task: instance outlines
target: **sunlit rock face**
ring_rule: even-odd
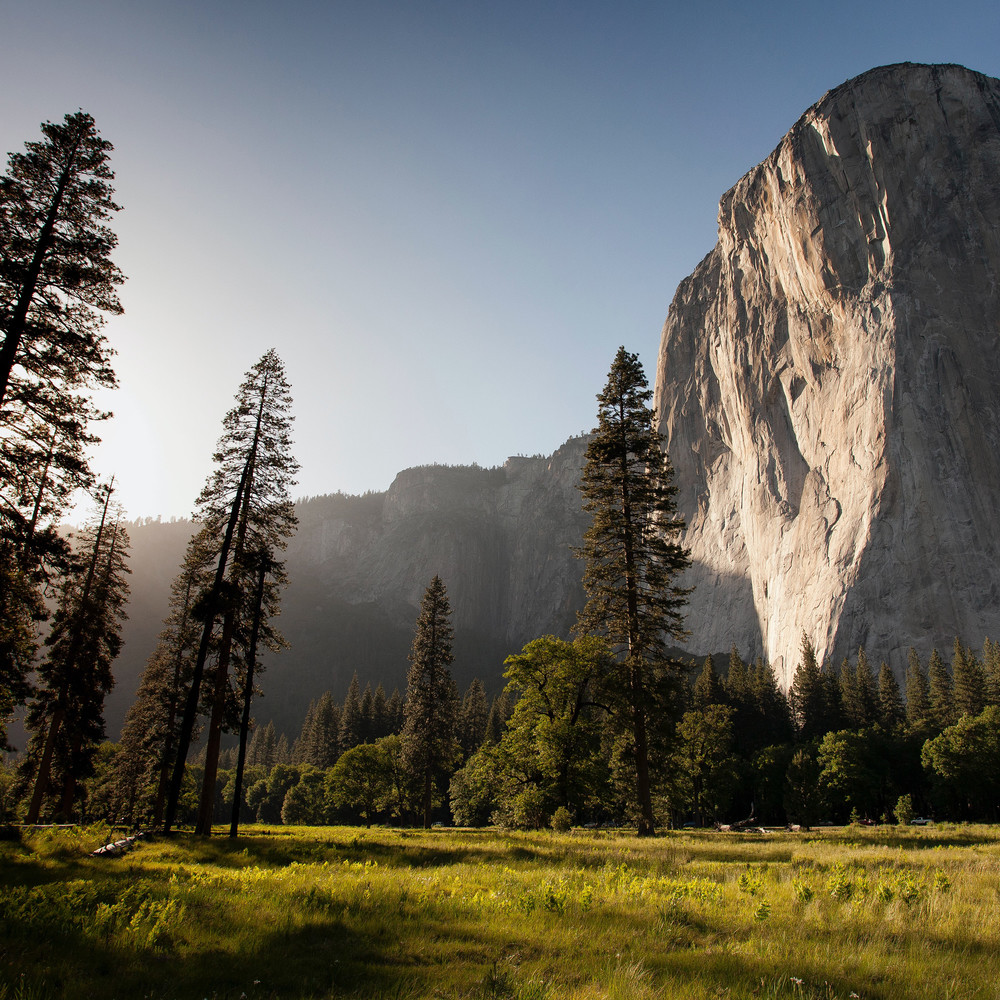
[[[788,684],[805,630],[821,656],[841,657],[861,645],[901,669],[908,647],[949,649],[956,633],[972,644],[1000,634],[1000,291],[1000,82],[959,67],[904,64],[875,69],[832,90],[803,115],[771,155],[720,200],[718,245],[678,288],[662,333],[655,396],[688,523],[686,542],[692,549],[691,648],[764,652]]]

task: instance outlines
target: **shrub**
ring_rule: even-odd
[[[904,825],[908,825],[914,816],[914,810],[911,795],[906,794],[899,796],[894,810],[894,814],[898,823]]]
[[[572,826],[571,816],[569,810],[564,806],[560,806],[555,811],[551,820],[551,825],[552,829],[558,832],[568,832]]]

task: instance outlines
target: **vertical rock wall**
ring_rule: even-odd
[[[831,91],[798,121],[771,156],[722,197],[718,245],[678,288],[662,333],[655,397],[688,521],[686,544],[692,548],[691,648],[718,650],[735,641],[744,652],[763,652],[789,683],[804,630],[822,656],[842,656],[862,645],[901,668],[908,646],[949,648],[955,633],[973,644],[1000,633],[998,510],[1000,506],[1000,305],[996,280],[1000,253],[1000,82],[958,67],[903,64],[875,69]]]

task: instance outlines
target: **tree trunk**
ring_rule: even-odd
[[[426,766],[424,774],[423,807],[424,817],[424,829],[431,829],[432,799],[432,775],[430,766]]]
[[[185,707],[169,791],[163,830],[164,834],[169,834],[174,824],[188,752],[198,710],[201,683],[217,612],[219,594],[222,588],[229,555],[244,494],[247,490],[252,458],[248,456],[234,502],[221,549],[213,586],[208,598],[205,623]]]
[[[258,578],[254,604],[254,615],[247,661],[238,755],[234,787],[234,794],[229,837],[235,838],[238,834],[243,779],[253,691],[256,654],[262,615],[262,609],[265,583],[268,570],[266,558],[262,557]]]
[[[236,612],[230,607],[225,613],[218,663],[216,668],[212,710],[208,731],[205,766],[199,810],[195,831],[196,835],[211,836],[215,807],[215,787],[218,769],[218,760],[221,744],[221,732],[224,719],[228,689],[228,672],[232,646]]]

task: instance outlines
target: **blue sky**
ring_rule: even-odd
[[[246,369],[272,345],[285,360],[296,403],[296,452],[302,467],[297,495],[387,488],[397,470],[426,462],[499,464],[510,454],[547,453],[595,421],[595,399],[618,345],[639,352],[652,379],[660,330],[676,285],[715,244],[718,197],[769,153],[801,113],[832,87],[876,65],[900,61],[955,62],[1000,77],[1000,12],[988,3],[751,3],[345,2],[227,3],[34,0],[6,4],[0,18],[0,151],[14,150],[38,135],[38,124],[82,106],[116,148],[119,252],[126,315],[109,323],[121,388],[106,402],[115,412],[94,461],[103,474],[115,473],[130,516],[186,515],[207,473],[220,422]]]

